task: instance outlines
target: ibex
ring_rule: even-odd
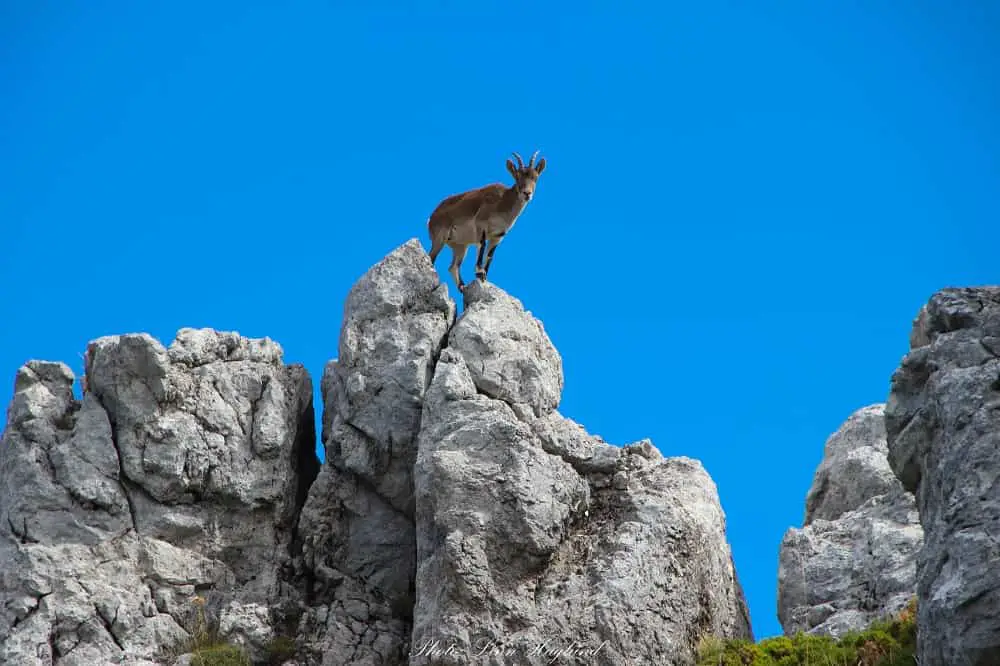
[[[539,177],[546,165],[544,157],[535,165],[536,151],[526,167],[517,152],[513,153],[517,166],[508,158],[506,168],[514,178],[514,184],[509,188],[500,183],[493,184],[448,197],[435,208],[428,222],[431,243],[430,258],[433,263],[445,245],[451,246],[453,257],[449,270],[460,292],[464,290],[460,269],[469,245],[478,246],[476,269],[476,279],[486,279],[496,249],[532,197]]]

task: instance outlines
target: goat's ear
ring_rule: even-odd
[[[535,167],[536,173],[540,175],[545,168],[546,164],[546,162],[545,158],[542,158]]]
[[[518,177],[518,172],[513,163],[509,158],[506,162],[506,168],[516,181]]]

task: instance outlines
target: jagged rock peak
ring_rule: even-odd
[[[870,498],[888,493],[898,488],[899,484],[888,463],[884,418],[884,403],[858,409],[827,439],[823,458],[814,476],[813,482],[806,499],[806,512],[804,525],[808,525],[818,518],[833,520],[845,513],[858,508]]]
[[[778,615],[786,635],[801,631],[839,636],[849,631],[865,629],[872,621],[903,609],[916,591],[915,572],[916,560],[922,540],[914,499],[893,475],[888,463],[883,404],[858,409],[827,441],[824,454],[807,497],[804,527],[787,530],[779,552]]]
[[[624,448],[609,445],[556,412],[563,384],[562,361],[542,325],[517,300],[490,282],[471,282],[463,294],[465,309],[456,320],[452,302],[419,244],[410,240],[360,278],[345,309],[338,360],[328,364],[323,383],[326,462],[302,513],[303,575],[315,581],[313,605],[303,617],[301,638],[318,664],[341,664],[332,655],[350,654],[357,664],[547,663],[562,649],[562,663],[625,663],[627,659],[690,664],[696,642],[702,635],[750,636],[749,619],[725,537],[725,522],[714,484],[696,461],[664,458],[647,440]]]
[[[317,470],[311,384],[303,367],[281,365],[281,348],[269,340],[250,340],[235,334],[183,328],[168,350],[146,333],[103,337],[89,344],[86,357],[87,389],[81,401],[73,398],[73,375],[64,364],[32,361],[19,370],[0,448],[0,581],[0,663],[78,665],[169,663],[195,630],[201,609],[228,639],[243,643],[257,656],[288,619],[280,616],[290,599],[280,572],[291,562],[295,518]]]
[[[322,380],[324,464],[303,508],[298,529],[304,546],[297,569],[311,587],[309,603],[300,623],[300,640],[313,663],[332,664],[348,663],[376,666],[406,663],[413,613],[416,558],[413,473],[424,398],[438,358],[455,318],[455,305],[419,242],[414,239],[399,247],[369,269],[351,288],[345,305],[336,360],[327,363]]]
[[[944,289],[932,296],[916,317],[910,338],[912,347],[894,374],[886,410],[886,421],[890,464],[906,489],[914,493],[926,541],[917,564],[918,614],[918,648],[921,664],[983,666],[1000,663],[1000,570],[997,563],[997,533],[1000,522],[1000,368],[1000,287]]]
[[[277,365],[282,365],[283,351],[279,344],[267,337],[260,339],[245,338],[237,332],[221,332],[206,328],[199,329],[189,328],[182,328],[177,333],[174,341],[167,351],[171,362],[184,364],[190,367],[202,366],[215,361],[249,361]],[[151,343],[160,344],[150,338]]]
[[[359,475],[396,508],[411,516],[413,511],[412,471],[423,397],[432,375],[434,364],[455,318],[455,305],[419,242],[414,239],[399,247],[369,269],[352,287],[345,303],[338,358],[327,363],[321,385],[325,404],[323,437],[328,459],[344,470]]]
[[[528,410],[537,417],[547,414],[558,408],[564,383],[561,357],[546,333],[542,323],[525,310],[521,302],[493,284],[475,281],[464,288],[465,310],[450,334],[448,346],[463,356],[477,390],[488,396],[504,401],[516,410]]]
[[[562,360],[541,324],[518,301],[491,283],[470,283],[461,317],[419,242],[411,239],[360,277],[347,297],[335,360],[327,364],[322,382],[324,463],[317,475],[310,381],[302,367],[283,365],[278,344],[207,330],[182,330],[168,348],[144,334],[103,337],[87,346],[85,398],[73,399],[73,375],[64,365],[33,362],[21,369],[0,448],[0,580],[0,662],[14,664],[165,663],[200,619],[200,613],[229,640],[242,643],[259,662],[271,638],[294,636],[299,663],[310,666],[490,663],[693,663],[695,647],[703,636],[750,637],[749,618],[730,552],[716,486],[696,460],[663,457],[647,439],[624,447],[611,446],[557,412],[563,385]]]
[[[446,285],[442,283],[427,254],[418,240],[414,238],[395,249],[369,269],[350,289],[344,307],[344,327],[356,320],[372,320],[384,316],[397,316],[413,310],[454,311],[454,302],[450,299]]]

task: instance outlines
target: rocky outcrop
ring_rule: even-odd
[[[562,663],[690,663],[693,645],[705,632],[725,636],[749,636],[749,623],[725,537],[725,524],[714,485],[697,462],[680,458],[666,460],[647,442],[623,448],[609,446],[555,412],[563,382],[561,360],[541,326],[516,300],[491,285],[474,284],[466,290],[466,309],[441,356],[424,405],[416,470],[418,571],[412,664],[516,663],[542,664],[559,655]]]
[[[163,663],[180,652],[200,621],[222,625],[224,637],[260,654],[284,618],[278,617],[291,593],[278,574],[290,566],[295,524],[306,490],[317,472],[310,380],[302,367],[282,365],[280,347],[269,340],[252,340],[212,331],[183,329],[168,349],[147,335],[107,336],[90,344],[87,355],[87,392],[80,402],[73,397],[74,375],[62,363],[30,362],[18,372],[0,452],[0,662],[6,664],[46,664]]]
[[[325,406],[322,435],[327,459],[304,507],[300,524],[303,543],[302,575],[309,581],[309,608],[303,617],[300,635],[314,663],[366,665],[406,663],[413,617],[416,564],[415,507],[413,476],[424,397],[433,374],[436,361],[455,316],[455,306],[418,241],[410,241],[370,269],[352,288],[346,302],[337,360],[328,363],[321,383]]]
[[[893,377],[886,415],[890,464],[906,488],[914,493],[926,539],[917,564],[918,614],[918,650],[922,666],[986,666],[1000,663],[1000,463],[1000,287],[970,289],[946,289],[934,295],[919,314],[912,329],[910,351]]]
[[[539,322],[503,290],[476,282],[465,290],[465,310],[456,322],[455,309],[420,243],[411,240],[374,267],[356,284],[347,302],[338,359],[328,365],[323,382],[327,460],[302,513],[303,574],[313,581],[312,608],[304,614],[300,635],[313,661],[325,664],[416,664],[587,663],[693,663],[693,646],[704,633],[747,637],[750,625],[725,538],[725,524],[714,484],[696,461],[664,458],[647,442],[623,448],[608,445],[556,412],[563,384],[561,359]]]
[[[0,662],[7,664],[173,663],[200,622],[245,647],[260,664],[273,638],[294,637],[297,664],[337,664],[693,664],[694,648],[702,636],[750,637],[747,609],[733,565],[716,488],[697,460],[664,457],[647,441],[612,447],[557,412],[563,386],[562,361],[540,322],[503,290],[477,281],[467,288],[461,317],[418,240],[398,247],[357,281],[346,301],[337,359],[327,364],[322,381],[324,465],[317,465],[309,378],[301,367],[283,365],[277,344],[213,331],[182,330],[168,349],[144,334],[101,338],[87,348],[87,391],[81,402],[73,397],[73,376],[63,364],[32,362],[20,370],[0,453]]]
[[[779,557],[778,616],[786,635],[802,631],[839,636],[849,631],[864,629],[876,619],[902,610],[915,593],[915,561],[923,539],[912,494],[904,490],[889,466],[883,404],[858,409],[827,441],[823,458],[807,496],[804,527],[788,529],[782,542]]]

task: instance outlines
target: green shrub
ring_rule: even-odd
[[[698,649],[698,666],[914,666],[916,649],[916,600],[912,599],[906,608],[894,617],[875,622],[865,631],[847,634],[838,640],[827,636],[800,633],[792,637],[783,636],[765,639],[756,644],[743,640],[724,641],[715,637],[703,637]]]
[[[191,666],[251,666],[251,661],[245,652],[241,647],[228,644],[221,643],[213,645],[201,647],[192,653]]]

